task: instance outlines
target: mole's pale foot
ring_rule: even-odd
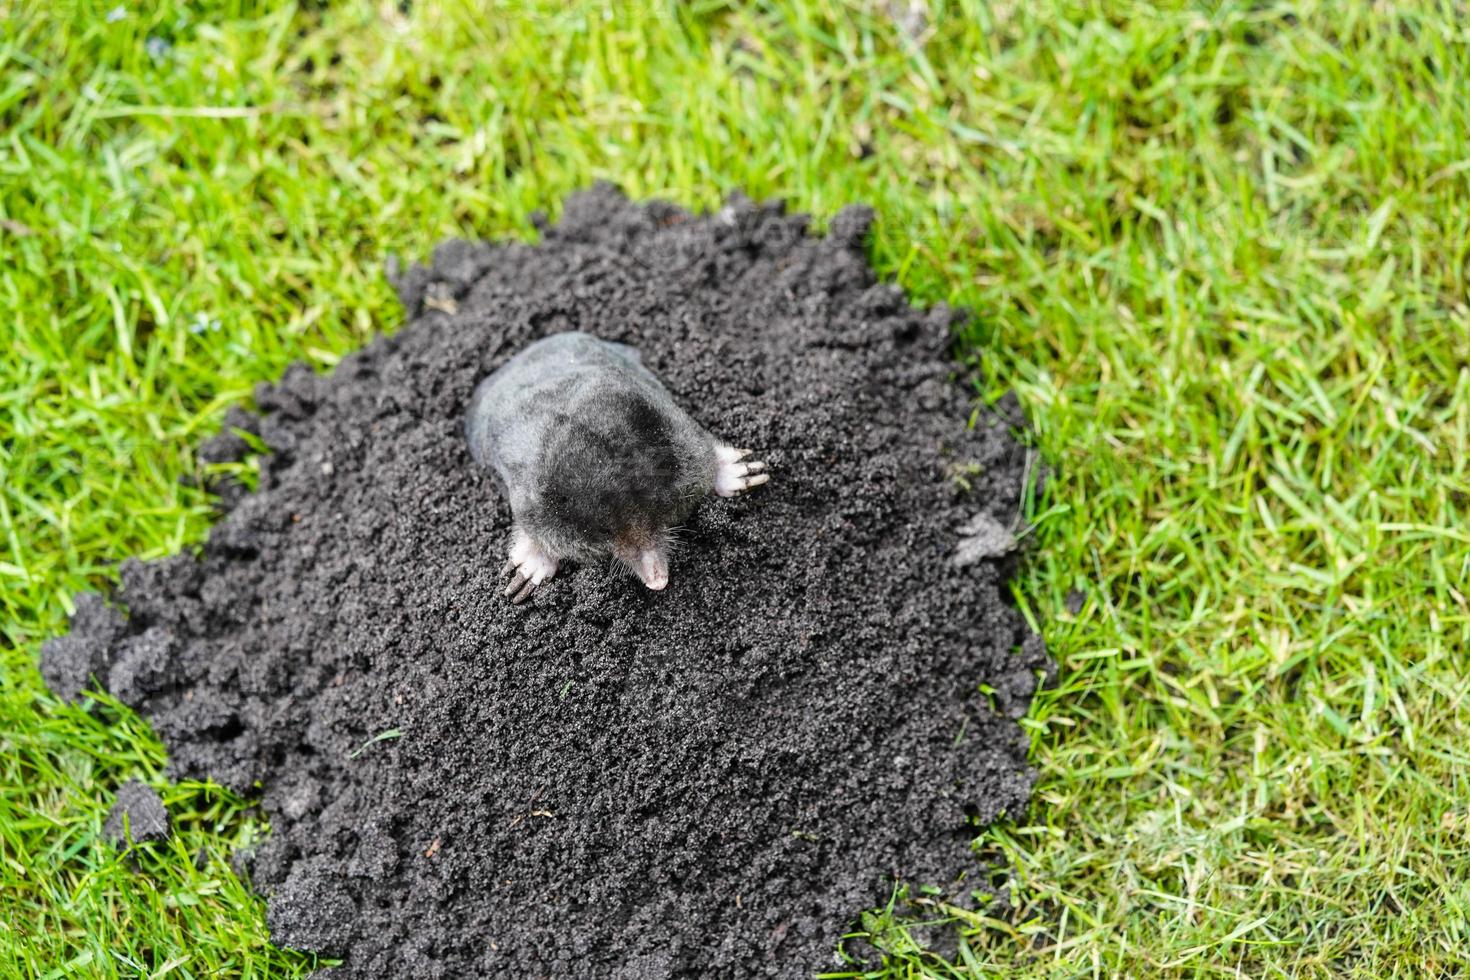
[[[513,604],[519,604],[525,601],[541,583],[553,577],[559,566],[558,560],[550,555],[525,533],[517,530],[513,535],[509,557],[501,571],[502,576],[511,576],[503,595],[511,596]]]
[[[715,493],[722,497],[733,497],[769,481],[769,474],[764,461],[747,459],[752,451],[720,446],[716,449],[717,461],[715,484]]]

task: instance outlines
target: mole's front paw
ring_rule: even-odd
[[[508,559],[501,571],[502,576],[511,575],[510,580],[503,594],[512,597],[513,604],[519,604],[525,601],[541,583],[553,577],[558,568],[558,561],[551,556],[526,534],[518,531],[514,535]]]
[[[757,460],[746,460],[752,451],[720,446],[717,450],[717,464],[715,482],[715,493],[722,497],[732,497],[765,483],[769,480],[765,462]]]

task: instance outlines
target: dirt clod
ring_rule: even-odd
[[[117,792],[114,803],[104,823],[103,835],[115,844],[124,845],[130,841],[136,843],[165,840],[169,834],[169,820],[167,811],[157,791],[141,781],[133,780],[124,784]]]
[[[173,773],[261,793],[274,833],[241,865],[270,900],[268,918],[276,942],[346,956],[346,977],[803,976],[831,967],[839,936],[861,910],[887,901],[895,877],[964,897],[985,879],[968,846],[974,825],[1021,812],[1032,782],[1018,725],[1047,658],[1005,595],[1006,557],[952,561],[960,533],[979,513],[1007,528],[1017,517],[1025,455],[1010,433],[1023,422],[1010,399],[966,425],[974,405],[947,354],[953,311],[913,309],[898,288],[875,282],[862,249],[870,214],[850,207],[816,238],[803,217],[737,197],[715,215],[695,218],[668,204],[636,205],[606,186],[572,197],[539,246],[452,242],[396,277],[411,323],[346,358],[326,377],[299,366],[257,392],[258,415],[231,420],[269,446],[256,492],[232,491],[201,555],[125,565],[117,599],[127,618],[92,598],[80,599],[71,634],[47,644],[44,669],[56,691],[74,695],[93,675],[151,720],[169,749]],[[490,474],[471,465],[460,426],[474,383],[534,338],[573,328],[632,344],[695,418],[728,443],[760,450],[773,482],[744,498],[703,502],[686,528],[663,594],[608,566],[567,566],[523,608],[502,600],[498,580],[511,515]],[[247,442],[229,431],[203,455],[233,459]]]

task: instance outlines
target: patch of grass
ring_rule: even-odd
[[[251,845],[261,831],[259,822],[243,819],[244,803],[219,788],[192,782],[171,785],[162,779],[164,752],[143,721],[102,694],[85,709],[60,709],[35,686],[8,681],[0,691],[0,717],[7,721],[0,743],[0,904],[5,913],[0,925],[0,975],[33,977],[302,976],[316,966],[316,959],[271,948],[257,897],[231,872],[231,854]],[[116,849],[101,836],[114,785],[122,773],[139,776],[161,790],[174,832],[167,841]],[[13,652],[6,657],[7,678],[28,667]]]
[[[196,475],[191,449],[259,381],[301,358],[322,369],[401,317],[379,270],[388,252],[420,258],[445,235],[528,235],[529,213],[598,178],[702,208],[736,187],[827,216],[851,200],[876,205],[875,264],[922,300],[959,302],[977,311],[962,348],[982,357],[989,398],[1016,389],[1052,475],[1031,516],[1031,555],[1014,590],[1061,664],[1061,679],[1027,718],[1041,779],[1033,812],[980,838],[980,848],[1014,867],[1013,908],[965,917],[961,963],[953,972],[894,938],[887,975],[1429,976],[1470,970],[1470,788],[1467,784],[1470,497],[1470,206],[1470,28],[1454,3],[1050,2],[858,3],[519,5],[475,13],[448,3],[350,3],[270,9],[241,1],[134,7],[23,2],[0,12],[0,341],[0,939],[16,976],[301,974],[310,963],[266,947],[260,905],[227,870],[228,848],[258,829],[237,801],[192,784],[165,791],[181,838],[132,864],[96,841],[110,789],[135,774],[160,785],[162,753],[143,725],[115,704],[62,708],[32,667],[40,640],[63,629],[71,594],[110,582],[116,559],[193,547],[207,531],[208,500],[179,479]]]

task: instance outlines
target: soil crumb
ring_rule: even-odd
[[[104,836],[117,845],[124,845],[130,840],[134,843],[166,840],[169,834],[169,816],[159,795],[152,787],[133,779],[120,787],[105,821],[103,830]]]
[[[977,825],[1023,811],[1033,782],[1019,725],[1047,658],[1006,596],[1006,549],[954,558],[965,528],[1013,525],[1026,466],[1014,400],[978,412],[948,353],[954,310],[912,308],[898,288],[876,282],[864,254],[869,211],[844,209],[820,238],[781,206],[740,198],[702,218],[662,203],[635,204],[603,184],[573,197],[538,245],[446,242],[425,266],[394,274],[411,322],[318,375],[300,365],[256,392],[258,414],[234,413],[203,459],[240,458],[249,431],[269,445],[256,491],[222,487],[223,515],[199,555],[125,564],[115,602],[79,599],[71,634],[48,643],[42,668],[58,693],[79,691],[91,676],[150,719],[170,751],[171,772],[261,794],[273,833],[239,865],[268,899],[268,921],[277,943],[344,957],[343,977],[801,977],[832,968],[838,940],[860,911],[887,902],[895,880],[937,886],[962,901],[987,877],[968,846]],[[689,413],[724,441],[761,451],[773,482],[742,499],[704,501],[688,524],[663,594],[606,565],[570,565],[519,609],[499,596],[510,512],[490,473],[470,463],[461,419],[476,382],[535,338],[573,328],[634,345]]]

